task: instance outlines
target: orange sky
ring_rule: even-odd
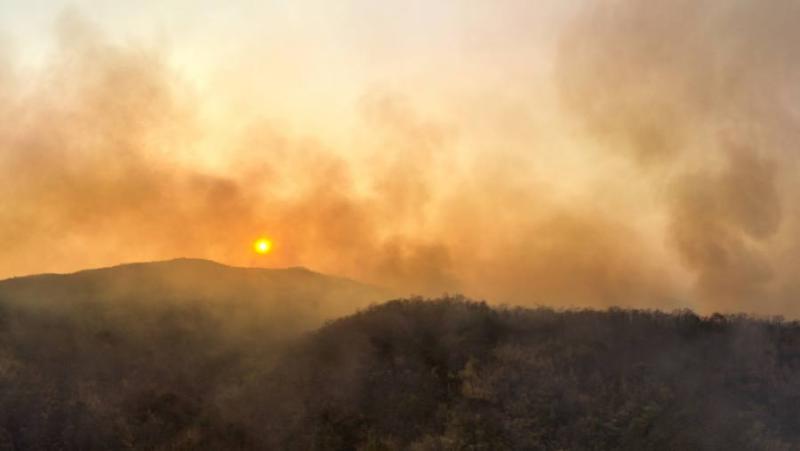
[[[797,194],[798,56],[794,24],[800,13],[789,0],[779,0],[767,8],[754,0],[738,2],[672,0],[654,8],[631,0],[608,2],[435,2],[319,2],[147,2],[123,7],[89,0],[65,6],[43,0],[3,3],[0,26],[0,277],[184,256],[208,258],[235,265],[304,266],[417,293],[461,292],[499,302],[526,304],[657,307],[795,314],[794,297],[800,290]],[[267,235],[275,249],[263,257],[252,252],[252,240]]]

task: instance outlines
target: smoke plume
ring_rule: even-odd
[[[792,174],[796,172],[797,86],[800,51],[796,22],[800,17],[800,6],[794,1],[778,1],[766,5],[757,1],[713,2],[669,1],[655,5],[625,0],[593,5],[578,17],[563,42],[559,71],[565,101],[605,151],[625,155],[662,194],[660,200],[668,216],[666,237],[683,265],[695,276],[696,296],[702,306],[725,310],[793,311],[784,286],[797,277],[796,271],[779,260],[794,246],[786,238],[797,235],[796,220],[786,206],[796,202],[797,185]]]
[[[500,302],[533,304],[655,307],[793,314],[800,246],[795,152],[800,54],[797,26],[800,6],[788,0],[764,4],[753,0],[697,2],[674,0],[654,5],[628,0],[610,2],[586,2],[561,28],[553,54],[553,72],[544,74],[537,63],[502,82],[501,89],[474,90],[434,109],[418,87],[364,87],[364,96],[352,106],[356,119],[346,142],[285,127],[266,112],[257,120],[232,113],[211,124],[209,92],[200,92],[174,66],[166,49],[113,42],[79,16],[67,14],[58,20],[55,52],[33,77],[0,52],[0,197],[1,276],[185,256],[210,258],[237,265],[305,266],[419,294],[459,292]],[[253,257],[248,244],[263,233],[275,240],[275,252],[266,259]],[[520,33],[516,39],[534,39],[536,34]],[[521,6],[520,17],[537,13]]]

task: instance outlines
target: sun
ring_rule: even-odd
[[[256,240],[253,244],[253,250],[258,254],[263,255],[267,254],[272,250],[273,244],[271,240],[262,237]]]

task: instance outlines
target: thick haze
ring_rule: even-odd
[[[795,299],[800,290],[800,224],[797,150],[800,107],[800,5],[791,0],[671,1],[654,4],[631,0],[607,2],[435,2],[340,2],[242,3],[143,2],[134,9],[87,1],[68,8],[46,1],[0,3],[0,139],[0,277],[183,256],[208,258],[231,264],[278,267],[300,265],[416,293],[460,292],[498,302],[557,305],[626,306],[797,314]],[[256,258],[249,244],[263,234],[275,240],[274,253]]]

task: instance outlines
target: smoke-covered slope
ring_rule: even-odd
[[[94,313],[107,316],[111,319],[130,319],[132,328],[136,322],[145,318],[136,318],[134,313],[149,314],[149,309],[201,309],[221,322],[220,326],[230,330],[255,324],[262,329],[268,325],[270,329],[281,334],[316,327],[326,320],[350,313],[369,304],[383,300],[388,296],[386,291],[346,279],[322,275],[303,268],[269,269],[232,267],[206,260],[194,259],[178,259],[160,262],[129,264],[63,275],[49,274],[16,278],[0,281],[0,302],[29,310],[45,310],[48,315],[72,315],[84,308],[97,309]]]
[[[184,260],[89,271],[67,276],[41,276],[0,282],[0,449],[359,449],[474,450],[532,449],[796,449],[800,444],[800,418],[796,414],[800,391],[800,324],[732,316],[699,317],[689,312],[670,314],[646,311],[556,311],[545,309],[498,309],[460,299],[392,301],[331,322],[301,337],[297,333],[325,316],[324,302],[350,307],[369,300],[375,289],[301,270],[268,271],[231,268],[209,262]],[[294,312],[304,319],[289,322]]]
[[[169,444],[179,447],[194,440],[229,445],[247,435],[230,424],[244,398],[257,387],[286,342],[332,318],[384,299],[385,293],[373,287],[296,268],[277,270],[233,268],[204,260],[185,260],[125,265],[64,275],[41,275],[0,281],[0,449],[93,449],[148,448]]]

